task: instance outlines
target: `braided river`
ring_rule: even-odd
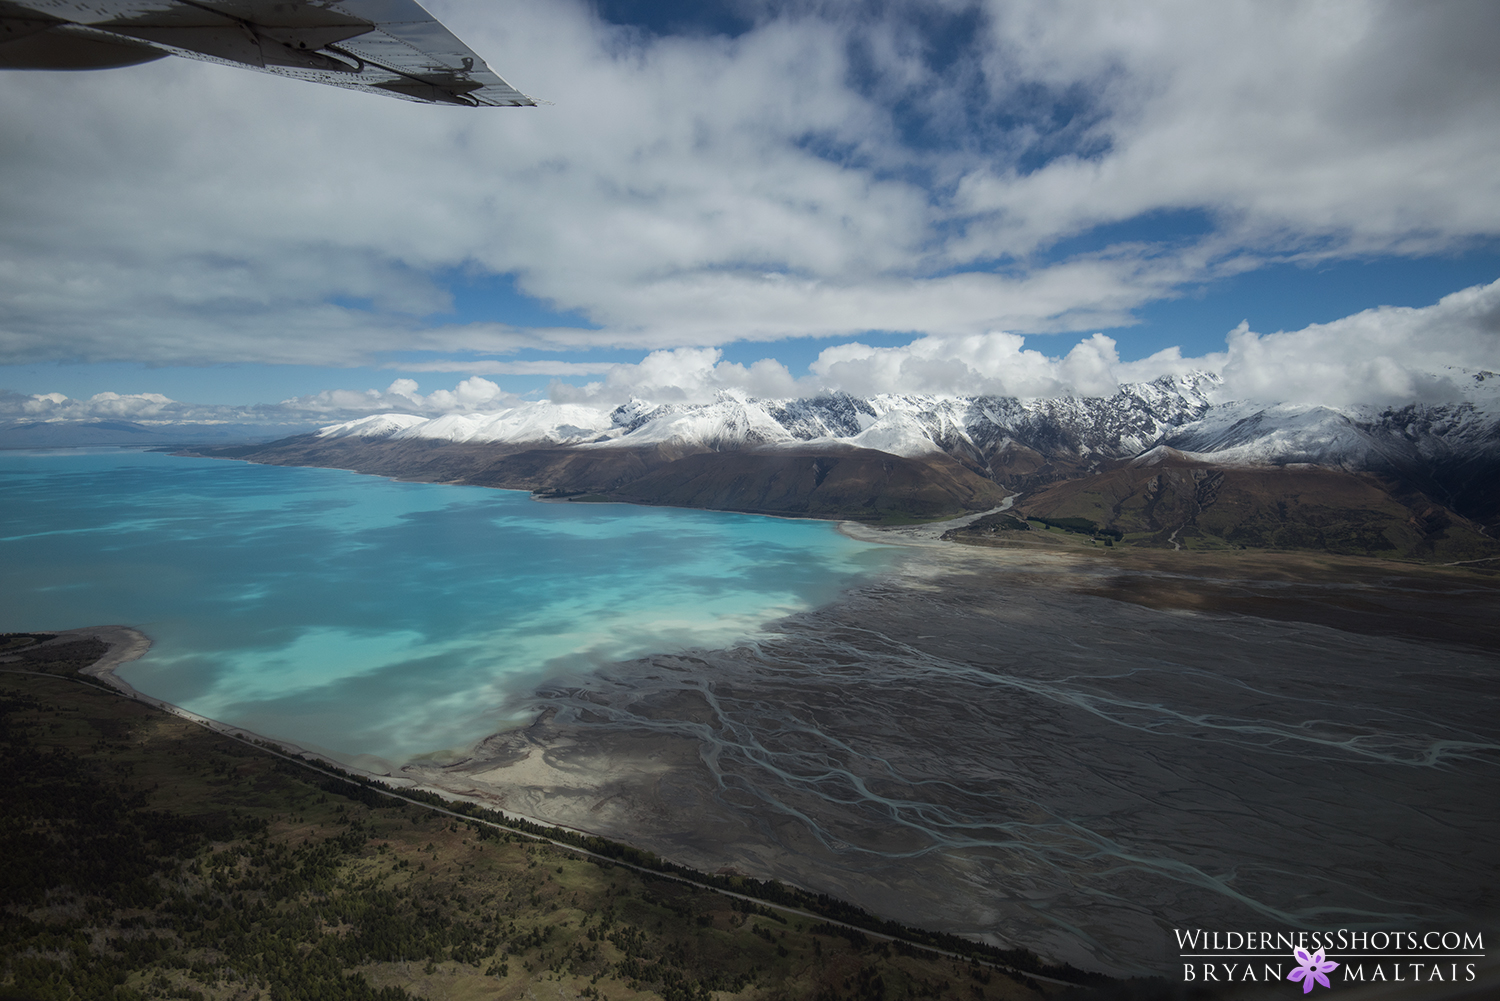
[[[1153,608],[1099,594],[1097,561],[1046,553],[973,550],[908,532],[901,546],[831,525],[682,510],[534,503],[523,494],[130,452],[0,453],[0,554],[5,592],[0,629],[31,630],[119,622],[148,632],[155,646],[121,676],[150,695],[371,770],[489,800],[517,812],[622,839],[699,868],[782,878],[915,925],[957,932],[1108,972],[1170,975],[1177,956],[1172,929],[1495,928],[1500,908],[1500,655],[1481,645],[1416,640],[1288,619]]]

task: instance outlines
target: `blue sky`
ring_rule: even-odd
[[[1433,320],[1440,299],[1500,280],[1500,12],[1483,2],[1414,10],[1404,5],[1105,3],[942,0],[843,4],[758,0],[707,3],[435,1],[431,9],[516,87],[553,103],[534,110],[423,107],[178,59],[104,73],[8,75],[0,105],[0,387],[13,410],[33,395],[157,394],[190,403],[333,414],[390,406],[493,409],[540,397],[584,399],[631,388],[689,397],[730,387],[759,395],[860,387],[867,391],[1106,392],[1121,381],[1243,362],[1225,340],[1244,320],[1253,344],[1276,344],[1282,366],[1299,350],[1335,351],[1321,325],[1334,324],[1349,359],[1364,359],[1378,327],[1388,368],[1423,386],[1429,355],[1453,371],[1500,367],[1490,322],[1467,306],[1457,334]],[[910,378],[915,355],[941,358],[953,376]],[[1394,316],[1412,333],[1389,339]]]
[[[1317,267],[1274,265],[1216,282],[1173,299],[1163,299],[1138,310],[1139,323],[1102,331],[1119,341],[1123,360],[1136,360],[1177,344],[1191,357],[1223,350],[1226,333],[1245,319],[1256,330],[1268,333],[1327,323],[1376,305],[1426,307],[1454,290],[1492,282],[1500,275],[1500,254],[1487,248],[1468,253],[1420,258],[1386,257],[1336,262]],[[243,406],[311,395],[327,389],[361,390],[407,376],[432,385],[433,375],[399,368],[395,368],[247,365],[199,367],[150,367],[137,363],[48,363],[0,368],[0,382],[82,399],[100,392],[161,393],[175,399]],[[549,310],[546,305],[516,292],[510,280],[499,279],[483,282],[454,281],[454,321],[547,325],[583,324],[582,318]],[[800,378],[829,342],[821,338],[790,338],[773,344],[742,342],[724,346],[723,360],[746,365],[772,355]],[[608,348],[570,354],[578,360],[628,364],[640,360],[640,350]],[[551,375],[507,377],[505,387],[520,395],[545,394]],[[864,331],[856,339],[872,345],[896,346],[913,340],[912,332]],[[555,352],[533,349],[506,357],[530,360],[556,356]],[[1076,338],[1057,337],[1057,352],[1071,348]]]

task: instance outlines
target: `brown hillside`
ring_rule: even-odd
[[[1002,501],[1006,491],[945,455],[908,458],[866,449],[823,451],[778,449],[756,452],[704,453],[688,456],[661,467],[615,492],[618,499],[642,503],[815,517],[872,520],[937,517],[993,508]]]
[[[1124,533],[1125,541],[1160,547],[1310,549],[1337,553],[1453,560],[1496,556],[1500,547],[1479,533],[1469,521],[1414,491],[1399,491],[1375,476],[1312,466],[1232,467],[1196,463],[1166,451],[1120,468],[1053,485],[1023,502],[1026,516],[1053,519],[1079,519]]]
[[[610,494],[670,461],[654,449],[580,449],[560,447],[536,449],[498,458],[478,472],[466,478],[465,483],[511,489],[522,489],[543,495]]]
[[[338,468],[417,481],[454,483],[526,490],[545,496],[617,500],[637,503],[809,517],[872,520],[926,519],[991,508],[999,504],[1008,491],[943,454],[912,458],[844,446],[822,449],[709,452],[687,454],[660,447],[622,448],[535,447],[411,440],[393,442],[352,439],[323,440],[306,436],[260,446],[202,450],[195,453],[272,464]]]
[[[501,457],[526,450],[532,446],[509,446],[490,443],[473,444],[421,439],[390,442],[356,438],[326,439],[305,435],[257,445],[192,449],[179,453],[237,459],[264,464],[345,469],[358,472],[424,482],[461,482],[481,472]]]
[[[987,477],[946,454],[910,458],[848,446],[783,448],[691,453],[655,446],[634,449],[508,445],[417,440],[391,442],[306,436],[258,446],[201,450],[205,454],[273,464],[332,467],[405,479],[527,490],[545,497],[605,500],[805,517],[890,521],[936,518],[995,508],[1009,492],[1028,491],[1018,508],[1030,517],[1077,522],[1066,527],[1085,531],[1108,529],[1125,543],[1164,548],[1318,550],[1344,554],[1449,561],[1500,557],[1500,547],[1474,524],[1411,483],[1314,466],[1216,467],[1163,447],[1131,462],[1085,469],[1082,458],[1051,457],[1013,442],[991,455]],[[1484,493],[1485,480],[1477,474],[1468,480],[1472,492]]]
[[[1072,455],[1046,455],[1034,449],[1016,442],[1006,442],[986,459],[986,468],[991,478],[1007,487],[1007,493],[1038,490],[1047,485],[1086,474],[1092,471],[1084,458]]]

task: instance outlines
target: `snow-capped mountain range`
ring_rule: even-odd
[[[321,428],[319,439],[416,440],[607,449],[655,447],[684,452],[854,445],[909,458],[943,452],[983,469],[997,453],[1019,446],[1053,459],[1062,456],[1083,461],[1128,459],[1165,445],[1188,460],[1239,466],[1309,463],[1352,471],[1413,471],[1445,463],[1500,459],[1500,376],[1483,371],[1466,403],[1398,407],[1279,405],[1211,401],[1220,379],[1207,372],[1125,386],[1111,397],[1020,400],[1015,398],[884,395],[860,398],[840,394],[798,400],[761,400],[727,392],[707,404],[656,404],[636,399],[612,409],[542,401],[490,414],[452,414],[431,418],[400,414],[377,415]]]
[[[988,396],[842,395],[772,401],[728,393],[701,405],[633,400],[614,408],[542,401],[493,413],[369,416],[265,444],[203,449],[193,453],[285,465],[326,466],[415,480],[526,490],[543,500],[609,501],[895,524],[995,511],[1008,498],[1023,515],[1103,532],[1132,546],[1299,549],[1453,562],[1500,560],[1500,377],[1480,371],[1459,402],[1391,407],[1224,402],[1219,377],[1201,373],[1125,386],[1109,397],[1030,399]],[[980,519],[982,542],[1012,529]]]

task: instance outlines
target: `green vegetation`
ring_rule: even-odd
[[[0,827],[0,997],[134,1001],[145,998],[394,1001],[417,997],[534,998],[539,988],[590,1001],[752,999],[1037,998],[1045,988],[1026,971],[1081,983],[1101,979],[1043,964],[1033,955],[901,927],[834,899],[740,876],[698,874],[617,843],[512,821],[477,807],[410,792],[406,802],[363,780],[308,767],[69,677],[39,677],[14,671],[66,675],[99,657],[103,645],[92,641],[31,649],[46,636],[6,637],[0,685],[0,756],[10,783]],[[736,898],[684,879],[759,898],[766,904]],[[766,902],[800,908],[800,915],[767,907]]]
[[[1082,534],[1094,538],[1120,540],[1124,539],[1124,532],[1119,529],[1100,525],[1092,520],[1078,517],[1050,518],[1034,516],[1028,520],[1035,521],[1049,528],[1053,528],[1076,534]]]
[[[36,633],[16,633],[0,636],[0,655],[13,654],[32,647],[39,643],[56,638],[55,634]]]
[[[1091,520],[1079,517],[1052,518],[1031,516],[1024,518],[1009,512],[1001,512],[984,516],[961,528],[951,530],[943,534],[942,539],[984,546],[995,546],[1035,548],[1058,544],[1057,536],[1048,533],[1083,536],[1087,543],[1101,542],[1108,548],[1124,537],[1124,533],[1112,527],[1102,526]],[[1031,533],[1025,536],[1017,534],[1022,532]],[[1082,543],[1070,542],[1071,546]]]
[[[1010,512],[1002,512],[986,515],[972,522],[966,527],[972,531],[981,532],[1016,531],[1031,531],[1031,525],[1025,520]]]
[[[80,669],[93,665],[107,652],[107,645],[96,638],[46,646],[39,646],[56,638],[55,634],[41,633],[13,633],[0,636],[0,655],[16,655],[19,659],[12,665],[14,669],[74,676]]]
[[[1000,541],[1014,539],[1009,533],[1031,531],[1031,526],[1026,521],[1008,512],[1000,512],[983,515],[967,525],[944,532],[941,538],[945,540],[966,542],[971,544],[986,545],[1007,544]]]

